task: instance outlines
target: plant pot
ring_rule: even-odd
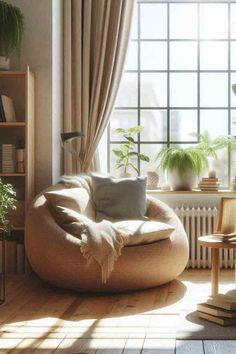
[[[131,174],[126,172],[122,172],[121,174],[120,172],[120,178],[129,178],[133,176]]]
[[[147,189],[148,189],[152,190],[157,189],[159,180],[159,175],[155,172],[157,171],[148,171],[147,174]]]
[[[2,56],[0,56],[0,70],[10,70],[10,59],[6,57]]]
[[[168,182],[172,190],[173,189],[175,191],[189,191],[196,187],[197,183],[197,177],[194,172],[190,170],[181,176],[178,174],[176,170],[172,170],[174,171],[168,171]]]

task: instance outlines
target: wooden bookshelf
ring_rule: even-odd
[[[34,122],[35,118],[34,109],[34,76],[28,68],[26,71],[0,71],[0,95],[6,95],[12,98],[16,114],[16,122],[0,122],[0,177],[3,182],[10,183],[12,184],[16,192],[16,196],[19,201],[17,209],[15,213],[9,217],[13,225],[12,231],[14,240],[6,249],[11,249],[11,254],[14,253],[13,247],[17,248],[24,238],[24,233],[25,217],[29,204],[35,195],[34,188],[34,139]],[[25,169],[24,173],[17,173],[17,170],[13,173],[2,173],[2,144],[12,144],[17,145],[19,140],[24,141],[25,151]],[[19,241],[16,240],[19,235]],[[8,258],[8,254],[6,254],[6,259]],[[14,267],[9,268],[14,269]]]

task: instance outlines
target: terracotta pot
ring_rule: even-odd
[[[191,190],[197,186],[197,181],[198,179],[194,172],[190,170],[186,173],[181,176],[178,174],[176,170],[172,170],[174,171],[168,171],[168,182],[171,188],[172,189],[176,191],[178,190],[180,191]]]
[[[10,70],[10,59],[6,57],[2,56],[0,56],[0,70]]]

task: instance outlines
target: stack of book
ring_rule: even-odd
[[[206,178],[202,178],[198,185],[199,189],[201,189],[203,191],[218,191],[219,189],[220,183],[218,179],[219,178],[208,178],[204,177]]]
[[[223,326],[229,326],[236,325],[236,297],[229,295],[218,294],[213,296],[209,297],[206,303],[202,303],[197,305],[198,314],[200,318],[210,321]]]
[[[0,98],[0,122],[12,122],[16,121],[16,116],[13,101],[11,98],[5,95],[1,95]]]
[[[2,144],[2,173],[14,173],[15,171],[15,159],[16,161],[15,154],[15,145],[11,144]]]
[[[217,240],[215,241],[230,242],[235,242],[236,240],[236,232],[232,232],[234,233],[225,234],[221,233],[214,233],[211,235],[212,239]]]

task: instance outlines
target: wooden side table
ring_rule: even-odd
[[[212,249],[212,255],[211,282],[211,294],[214,295],[218,294],[219,288],[219,272],[220,266],[219,268],[220,262],[220,249],[226,248],[229,249],[236,249],[236,242],[226,242],[220,241],[215,238],[212,236],[203,236],[198,238],[198,241],[201,246],[207,247]],[[236,280],[236,267],[235,269],[235,282]]]
[[[5,240],[3,239],[4,240],[0,240],[1,244],[2,244],[0,258],[1,269],[0,274],[0,303],[1,305],[4,301],[5,303]]]

